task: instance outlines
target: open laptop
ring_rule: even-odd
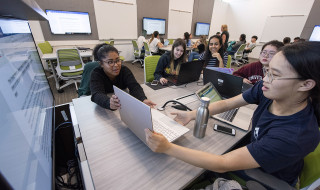
[[[193,61],[184,63],[181,64],[180,69],[178,76],[170,76],[166,78],[169,82],[175,85],[180,85],[192,82],[199,80],[200,75],[203,69],[204,61],[205,60],[195,60],[197,61]]]
[[[221,95],[225,98],[229,98],[233,97],[242,93],[243,79],[244,78],[240,77],[224,73],[218,71],[205,68],[203,72],[203,85],[208,84],[206,83],[211,82]]]
[[[150,107],[134,97],[115,86],[113,86],[114,91],[116,96],[119,98],[121,106],[119,110],[121,119],[136,136],[142,141],[146,144],[146,139],[144,129],[148,128],[152,131],[163,134],[169,142],[172,142],[180,137],[189,131],[189,129],[181,125],[169,117],[165,115],[159,111],[155,109],[151,109]]]
[[[164,46],[168,46],[169,44],[169,40],[165,40],[164,42]]]
[[[246,107],[242,107],[231,110],[218,114],[214,115],[213,117],[218,120],[232,125],[239,128],[247,131],[249,129],[254,110],[251,109]],[[210,103],[222,100],[223,99],[216,88],[214,86],[211,82],[209,82],[202,88],[197,91],[196,94],[199,99],[202,97],[206,97],[210,98]]]

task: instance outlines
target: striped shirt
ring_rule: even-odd
[[[217,58],[211,56],[211,57],[208,63],[207,67],[219,67],[219,62]],[[229,53],[225,52],[223,58],[223,63],[224,67],[226,67],[228,59],[228,54]],[[201,54],[199,58],[199,60],[204,60],[204,58],[205,52]]]

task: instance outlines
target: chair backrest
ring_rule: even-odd
[[[231,68],[231,65],[232,59],[231,55],[228,55],[228,58],[226,68]]]
[[[114,40],[110,40],[112,41],[104,41],[106,44],[114,46]]]
[[[315,150],[307,155],[304,159],[304,166],[302,171],[300,175],[300,189],[310,185],[317,180],[320,179],[320,142],[319,144]]]
[[[145,57],[150,56],[152,55],[150,50],[149,47],[148,43],[146,42],[144,42],[145,53]]]
[[[51,53],[53,52],[53,48],[52,47],[48,41],[43,42],[45,43],[39,43],[38,46],[40,49],[42,53],[42,54],[46,54]]]
[[[99,66],[99,62],[95,61],[96,62],[89,62],[85,64],[79,89],[78,90],[78,97],[85,95],[91,95],[90,86],[90,82],[91,74],[94,69]]]
[[[134,40],[132,40],[132,42],[134,50],[134,56],[136,57],[140,57],[140,51],[138,47],[137,42]]]
[[[160,55],[153,55],[155,56],[151,56],[145,57],[144,62],[144,80],[145,84],[147,82],[152,82],[154,79],[154,73],[158,62],[160,58]]]
[[[172,45],[174,43],[174,39],[168,39],[169,41],[169,45]]]
[[[56,66],[57,73],[60,77],[61,76],[69,77],[77,75],[81,75],[83,71],[84,64],[82,60],[78,49],[74,48],[72,49],[58,49],[57,52],[57,68]]]
[[[241,59],[243,55],[243,52],[246,46],[246,44],[242,44],[238,49],[234,55],[234,58],[237,60]]]

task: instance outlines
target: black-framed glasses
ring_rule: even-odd
[[[265,57],[271,58],[277,53],[273,51],[267,52],[269,51],[262,51],[259,53],[263,56],[267,56]]]
[[[121,63],[122,65],[122,60],[120,59],[115,59],[117,60],[112,60],[102,61],[103,63],[107,63],[108,65],[112,67],[113,66],[116,64],[120,65]]]
[[[269,69],[265,67],[263,67],[263,72],[265,77],[266,76],[268,77],[268,81],[270,84],[275,80],[290,80],[299,79],[299,80],[303,78],[300,77],[287,77],[289,78],[283,77],[279,77],[275,78],[272,73],[273,72],[269,72]]]

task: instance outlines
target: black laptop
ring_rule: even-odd
[[[169,83],[171,83],[175,85],[180,85],[196,81],[198,81],[201,73],[203,69],[204,61],[205,60],[195,60],[197,61],[193,61],[184,63],[181,64],[180,69],[178,76],[170,76],[165,79],[167,79]]]
[[[211,82],[221,95],[222,97],[226,98],[230,98],[238,95],[242,93],[243,79],[244,78],[240,77],[224,73],[206,68],[205,67],[203,74],[203,83],[204,85],[209,82]]]

